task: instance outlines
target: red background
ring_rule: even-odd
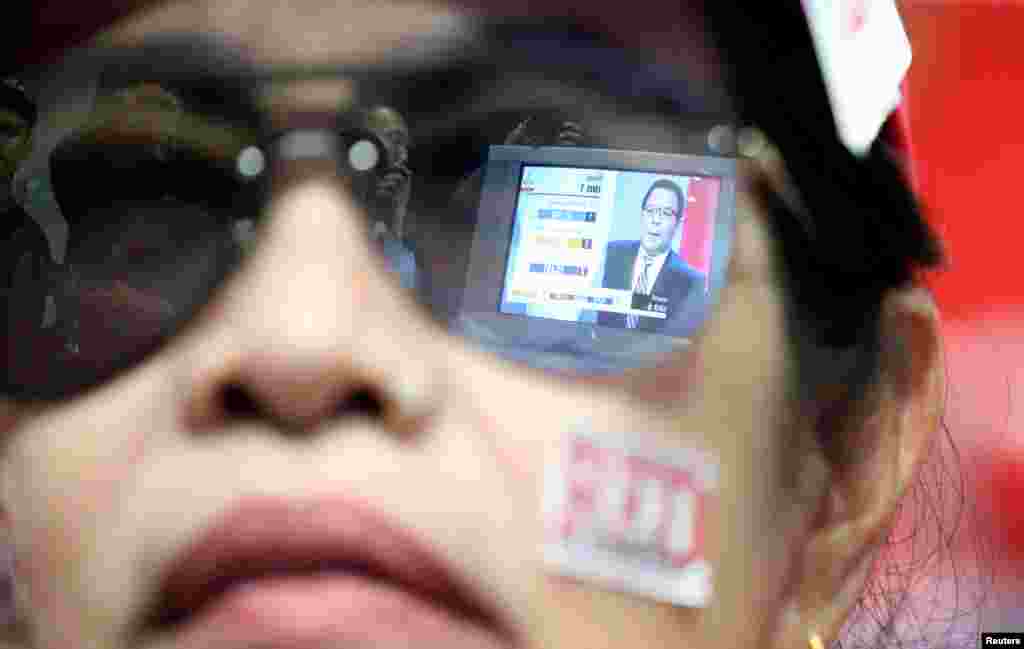
[[[709,271],[714,237],[714,224],[721,182],[719,178],[711,177],[694,177],[689,180],[687,191],[687,203],[684,213],[685,221],[678,236],[683,237],[679,248],[680,255],[686,263],[707,275]]]
[[[993,599],[983,630],[1024,630],[1024,290],[1019,266],[1024,238],[1024,218],[1018,206],[1018,190],[1024,186],[1024,133],[1020,128],[1024,91],[1024,4],[1004,1],[902,0],[899,4],[915,54],[906,87],[919,190],[929,218],[945,240],[949,267],[929,278],[943,317],[948,384],[945,423],[961,454],[960,464],[966,488],[956,546],[961,569],[979,555],[1005,585],[991,588],[1009,594]],[[956,493],[960,485],[950,478],[944,507],[953,508],[961,503]]]

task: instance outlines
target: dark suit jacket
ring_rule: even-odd
[[[667,319],[640,317],[636,329],[678,336],[690,336],[703,319],[706,304],[705,295],[705,275],[685,263],[674,251],[670,250],[663,266],[654,282],[650,295],[667,298]],[[640,245],[640,241],[615,241],[608,244],[602,286],[606,288],[631,290],[633,269]],[[602,325],[625,328],[626,319],[624,314],[600,312],[596,322]]]

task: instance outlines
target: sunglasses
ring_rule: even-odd
[[[661,363],[688,346],[708,318],[724,281],[735,218],[736,157],[723,134],[736,126],[725,90],[679,61],[669,65],[619,47],[573,24],[481,23],[448,38],[412,42],[385,63],[260,67],[224,42],[190,36],[166,36],[133,48],[108,48],[76,53],[46,74],[33,150],[14,178],[14,191],[24,213],[7,240],[0,268],[10,287],[1,306],[4,361],[0,393],[16,401],[57,400],[74,396],[143,361],[184,328],[247,257],[259,250],[277,175],[299,160],[331,161],[359,209],[369,245],[381,261],[366,272],[387,273],[448,331],[513,362],[570,373],[604,374]],[[633,293],[632,269],[646,226],[637,216],[652,185],[671,182],[686,198],[687,229],[673,240],[670,256],[644,293]],[[303,89],[335,89],[314,109],[289,99]]]

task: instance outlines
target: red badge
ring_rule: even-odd
[[[717,465],[706,453],[678,448],[664,449],[643,448],[640,434],[628,438],[576,432],[567,437],[557,469],[550,470],[546,487],[548,522],[547,558],[559,571],[579,577],[599,580],[621,589],[681,605],[704,606],[710,595],[710,568],[705,557],[705,516],[717,476]]]

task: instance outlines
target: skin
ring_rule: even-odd
[[[677,216],[680,212],[677,197],[672,191],[662,188],[658,188],[651,192],[643,206],[642,213],[645,230],[640,243],[648,255],[656,256],[665,252],[669,249],[673,235],[680,222],[677,218],[667,217],[666,210],[672,210]]]
[[[787,400],[791,366],[784,330],[784,298],[761,205],[745,187],[739,192],[738,227],[725,289],[713,317],[690,351],[661,370],[603,381],[566,379],[508,366],[443,333],[385,274],[367,274],[372,252],[360,228],[361,217],[329,164],[297,164],[281,181],[269,209],[269,228],[251,259],[191,326],[153,358],[102,387],[60,406],[41,409],[0,404],[5,446],[0,467],[0,499],[15,554],[18,594],[36,647],[126,648],[124,632],[153,584],[153,569],[243,493],[297,497],[343,493],[367,501],[432,543],[448,560],[492,591],[520,627],[528,647],[662,647],[670,638],[678,647],[806,647],[809,632],[833,639],[863,586],[872,553],[936,430],[943,388],[937,313],[927,294],[913,286],[893,291],[885,299],[883,323],[886,343],[883,375],[872,415],[858,425],[858,461],[842,473],[835,471],[813,445],[807,417]],[[706,531],[716,593],[707,609],[679,608],[549,575],[541,566],[541,475],[575,416],[551,417],[552,412],[585,414],[609,430],[633,432],[656,444],[700,449],[719,458],[721,483]],[[424,5],[332,2],[325,6],[210,0],[169,4],[132,16],[104,33],[103,40],[129,43],[155,31],[186,28],[232,34],[262,59],[372,58],[395,47],[403,35],[451,23],[448,8]],[[218,389],[230,382],[241,383],[278,417],[309,425],[309,435],[291,439],[266,421],[231,422],[218,407]],[[329,417],[338,397],[368,384],[381,393],[388,407],[377,419]],[[781,163],[768,155],[744,165],[743,178],[782,176]],[[323,25],[366,25],[346,38],[330,38]]]

